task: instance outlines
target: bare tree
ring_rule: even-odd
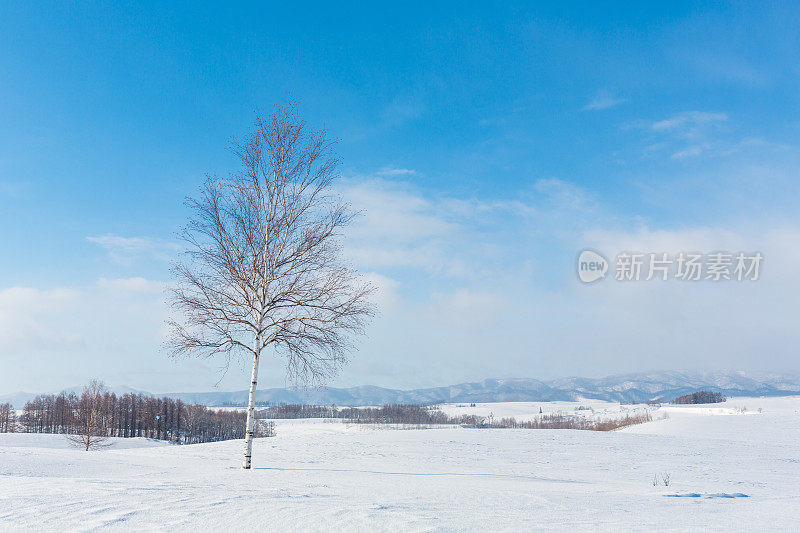
[[[311,131],[298,116],[292,102],[278,107],[268,119],[258,116],[251,131],[231,147],[242,167],[228,179],[208,177],[198,198],[187,200],[193,215],[181,236],[188,245],[187,256],[173,268],[177,283],[172,292],[172,303],[180,318],[171,321],[170,349],[174,354],[193,353],[207,356],[224,355],[226,368],[233,354],[252,355],[252,378],[250,383],[243,468],[250,468],[255,418],[255,397],[260,356],[268,349],[285,356],[288,376],[296,382],[320,383],[337,372],[352,348],[353,334],[361,333],[366,319],[374,310],[367,298],[372,290],[341,258],[341,231],[354,215],[330,190],[339,162],[332,150],[335,143],[322,131]]]
[[[16,416],[11,404],[9,403],[0,404],[0,433],[10,433],[15,431],[16,427]]]
[[[92,380],[84,389],[77,403],[77,408],[75,412],[78,433],[67,435],[67,438],[77,446],[83,447],[87,451],[104,446],[107,436],[103,413],[104,409],[104,396],[107,391],[103,383],[97,380]]]

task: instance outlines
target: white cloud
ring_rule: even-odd
[[[800,342],[800,332],[795,332],[792,295],[800,294],[795,274],[800,267],[800,230],[792,223],[776,230],[773,222],[760,220],[745,232],[699,225],[678,229],[645,228],[633,215],[617,218],[589,191],[569,181],[552,178],[534,179],[519,193],[482,197],[433,194],[411,184],[372,177],[343,180],[336,191],[364,213],[347,232],[345,253],[378,289],[374,297],[380,312],[343,379],[353,384],[420,385],[418,378],[441,384],[491,376],[595,374],[663,368],[711,366],[800,371],[791,349]],[[163,283],[136,277],[119,279],[103,278],[61,300],[54,294],[0,292],[0,347],[38,356],[14,359],[52,365],[37,354],[60,347],[82,354],[71,367],[83,376],[108,375],[92,371],[98,365],[108,370],[123,361],[126,375],[152,371],[168,365],[158,349],[164,316]],[[623,284],[610,279],[585,287],[576,280],[574,258],[583,246],[593,247],[610,257],[623,250],[647,252],[712,251],[761,251],[765,258],[762,280],[751,284],[656,283]],[[129,254],[146,253],[150,248],[145,239],[104,236],[93,241]],[[657,132],[674,142],[678,125]],[[281,379],[265,378],[265,386],[282,385]],[[46,325],[55,336],[36,335]],[[666,196],[660,189],[653,193],[659,202]],[[162,381],[152,388],[173,389]]]
[[[543,196],[551,207],[560,210],[576,211],[578,210],[595,209],[596,203],[592,197],[582,188],[562,180],[554,178],[538,179],[534,184],[534,190]]]
[[[431,273],[448,274],[456,276],[478,273],[483,269],[475,265],[487,264],[503,250],[509,237],[508,226],[516,222],[520,233],[546,231],[554,225],[562,224],[564,228],[572,228],[589,218],[597,222],[600,217],[595,199],[583,189],[563,180],[547,178],[534,181],[527,191],[510,198],[464,198],[449,196],[428,196],[409,184],[378,179],[347,180],[340,187],[339,193],[355,209],[364,213],[347,231],[346,254],[359,266],[369,269],[391,267],[419,267]]]
[[[701,145],[697,145],[689,146],[672,154],[671,157],[673,159],[685,159],[685,158],[698,156],[702,154],[709,149],[709,145],[705,144]]]
[[[140,277],[134,277],[132,278],[124,278],[114,279],[100,278],[97,283],[100,288],[113,291],[128,293],[162,293],[168,284],[158,281],[153,281]]]
[[[418,173],[414,170],[405,168],[398,168],[387,166],[376,171],[376,175],[384,177],[391,177],[408,176],[415,175]]]
[[[631,251],[677,253],[684,251],[740,250],[747,246],[747,241],[741,234],[717,228],[695,228],[680,230],[653,230],[643,227],[633,231],[587,230],[583,237],[587,245],[610,252]]]
[[[755,66],[744,59],[721,51],[714,52],[710,51],[700,52],[695,47],[685,53],[685,61],[702,76],[714,79],[754,86],[763,86],[769,83],[770,77],[764,69]]]
[[[62,351],[81,346],[84,340],[81,334],[63,328],[57,317],[70,312],[70,308],[78,302],[81,292],[70,289],[61,289],[43,290],[27,287],[10,287],[0,291],[0,352],[7,354],[25,352],[29,350],[53,350]]]
[[[109,250],[119,251],[129,253],[133,253],[148,249],[152,247],[152,242],[147,239],[137,237],[129,238],[112,235],[105,235],[96,237],[87,237],[87,240],[98,244]]]
[[[390,317],[379,317],[359,357],[369,352],[361,373],[391,376],[402,368],[426,368],[426,378],[438,384],[489,376],[595,374],[679,367],[700,368],[714,367],[798,371],[791,347],[800,343],[786,294],[800,294],[794,272],[800,269],[800,251],[790,244],[800,241],[800,230],[791,225],[781,230],[770,230],[767,223],[753,224],[746,232],[712,226],[675,229],[646,228],[635,216],[616,217],[586,190],[562,179],[540,179],[514,197],[484,198],[426,196],[411,186],[368,181],[359,184],[369,192],[362,207],[374,210],[378,219],[385,208],[396,226],[408,221],[407,228],[388,230],[386,240],[366,222],[359,237],[362,252],[373,259],[374,271],[391,277],[397,297]],[[620,251],[661,252],[761,251],[765,257],[762,278],[758,282],[721,284],[677,282],[625,284],[609,278],[595,286],[580,285],[575,275],[574,255],[587,245],[612,257]],[[412,264],[424,268],[416,272],[402,267]],[[755,353],[770,354],[767,362]],[[610,229],[629,226],[636,230]]]
[[[375,303],[382,314],[388,314],[397,310],[401,302],[398,290],[400,283],[392,278],[373,272],[364,273],[364,279],[374,287],[375,291],[372,296],[373,303]]]
[[[176,251],[180,250],[180,246],[176,243],[159,239],[140,237],[125,237],[109,234],[99,236],[90,236],[86,238],[89,242],[96,243],[106,250],[111,260],[118,263],[129,264],[135,259],[144,256],[153,257],[160,260],[169,260],[173,258]]]
[[[613,97],[611,94],[604,91],[599,91],[593,99],[588,102],[583,108],[583,110],[593,110],[593,111],[609,109],[625,102],[625,99],[617,98]]]
[[[685,111],[663,119],[655,121],[640,121],[632,126],[649,132],[649,141],[644,150],[644,154],[649,157],[664,153],[669,153],[670,158],[676,160],[686,160],[700,156],[720,156],[729,155],[735,151],[740,143],[730,140],[730,132],[735,129],[729,122],[729,118],[726,113],[701,111]]]
[[[5,367],[13,367],[18,371],[4,375],[0,372],[0,390],[46,390],[83,382],[93,376],[121,383],[132,373],[143,368],[163,368],[164,354],[159,351],[160,332],[168,312],[160,288],[164,284],[142,278],[120,279],[101,279],[94,284],[75,288],[40,289],[29,287],[12,287],[0,290],[0,357]],[[45,376],[41,369],[47,369]]]
[[[794,147],[785,143],[775,142],[762,138],[749,136],[741,137],[737,135],[738,127],[725,112],[685,111],[657,121],[638,121],[624,127],[638,129],[645,133],[646,144],[643,149],[644,156],[649,158],[659,155],[668,155],[671,159],[689,162],[700,157],[725,157],[736,155],[748,158],[748,162],[752,164],[753,158],[770,158],[780,155],[786,156],[794,151]]]
[[[384,124],[389,127],[394,127],[402,125],[417,118],[422,114],[424,107],[420,104],[418,99],[414,98],[400,98],[396,98],[383,109],[380,114]]]
[[[340,192],[344,199],[350,203],[355,210],[362,212],[364,216],[357,218],[347,233],[347,255],[359,265],[367,268],[393,266],[415,266],[433,270],[440,270],[446,261],[442,256],[441,242],[459,232],[459,225],[438,209],[435,203],[413,192],[411,188],[402,184],[395,184],[379,179],[362,181],[349,180],[340,185]]]
[[[663,252],[699,251],[761,252],[764,258],[759,281],[683,282],[676,280],[649,282],[617,282],[611,277],[593,286],[574,285],[574,290],[560,296],[559,307],[552,311],[568,327],[583,324],[574,330],[575,340],[566,344],[569,352],[583,345],[591,346],[597,360],[593,364],[613,361],[620,368],[678,368],[745,368],[778,371],[797,371],[795,349],[800,339],[795,323],[794,299],[786,296],[800,294],[800,280],[795,276],[800,267],[800,254],[791,243],[800,242],[800,227],[755,232],[749,235],[712,228],[697,228],[674,231],[594,232],[587,234],[587,241],[611,259],[620,251]]]
[[[696,128],[712,124],[717,124],[728,120],[727,114],[723,113],[692,111],[686,111],[665,119],[652,123],[651,128],[657,131],[667,131],[684,130]]]
[[[494,326],[507,306],[505,298],[500,294],[483,289],[461,288],[451,293],[443,293],[437,292],[432,294],[431,302],[426,308],[426,314],[433,324],[439,323],[473,331],[477,329],[483,330]]]
[[[341,191],[343,196],[356,210],[363,211],[364,216],[357,220],[354,235],[361,236],[380,236],[381,239],[396,242],[416,241],[422,238],[447,235],[458,229],[458,225],[446,219],[446,214],[439,211],[431,200],[425,198],[406,184],[390,182],[378,179],[358,182],[354,181],[345,182]]]

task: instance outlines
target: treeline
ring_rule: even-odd
[[[365,408],[308,405],[296,404],[272,406],[259,412],[259,417],[267,419],[292,419],[325,418],[341,419],[348,423],[409,424],[421,425],[426,424],[440,424],[475,423],[474,417],[466,417],[455,419],[449,417],[436,407],[413,404],[395,404],[378,407],[363,407]]]
[[[595,420],[581,416],[571,416],[560,413],[544,414],[526,422],[520,422],[513,418],[496,419],[474,415],[449,416],[436,407],[411,404],[394,404],[380,407],[352,408],[339,408],[333,406],[290,405],[276,406],[260,411],[260,417],[270,419],[332,418],[341,419],[346,423],[361,424],[445,425],[459,425],[480,428],[556,429],[571,429],[601,431],[611,431],[619,428],[651,421],[651,415],[647,411],[633,415],[627,414],[623,417],[599,420]]]
[[[684,395],[674,399],[671,403],[674,404],[697,404],[720,403],[726,401],[726,397],[721,392],[703,391],[699,391],[691,394]]]
[[[651,415],[647,412],[632,414],[627,414],[623,417],[595,420],[584,417],[569,416],[559,413],[546,414],[529,421],[518,422],[513,418],[504,418],[495,423],[491,423],[488,427],[499,428],[544,429],[572,429],[596,431],[612,431],[620,428],[652,421]]]
[[[455,422],[438,408],[412,404],[394,404],[380,407],[356,408],[343,409],[341,418],[345,418],[347,423],[399,424],[413,424],[417,425],[434,424],[449,424]]]
[[[335,406],[324,406],[293,404],[283,405],[271,406],[258,412],[260,418],[277,419],[297,419],[320,418],[340,418],[339,414],[341,411]]]
[[[188,405],[179,400],[168,398],[157,398],[140,394],[126,394],[119,396],[111,392],[105,392],[98,396],[93,417],[93,431],[104,437],[142,437],[186,444],[218,441],[244,438],[246,412],[231,410],[215,410],[199,405]],[[0,432],[18,431],[32,433],[79,434],[86,429],[79,424],[80,398],[73,393],[62,393],[57,395],[41,395],[26,403],[17,421],[8,405],[8,415],[3,419],[4,406],[0,406]]]

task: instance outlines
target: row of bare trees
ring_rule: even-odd
[[[541,415],[531,420],[520,422],[513,418],[503,418],[498,421],[491,422],[485,427],[500,428],[541,429],[570,429],[600,431],[612,431],[620,428],[652,421],[651,415],[647,411],[634,414],[627,414],[623,417],[597,420],[581,416],[571,416],[561,413],[553,413]]]
[[[341,411],[340,417],[345,419],[347,423],[378,423],[401,424],[415,424],[419,425],[430,424],[439,424],[458,423],[462,421],[452,419],[439,409],[434,407],[412,404],[394,404],[378,407],[356,408],[346,408]]]
[[[16,429],[13,412],[9,409],[9,421],[4,425],[2,421],[4,412],[0,405],[0,431],[14,431],[79,435],[83,440],[83,444],[90,448],[93,440],[111,437],[143,437],[188,444],[244,438],[244,425],[246,413],[233,410],[215,410],[199,405],[188,405],[179,400],[166,397],[159,398],[138,394],[126,394],[119,396],[106,390],[98,382],[92,382],[79,396],[73,393],[63,393],[56,395],[41,395],[26,403],[19,417]]]
[[[259,412],[259,417],[268,419],[336,418],[345,420],[349,423],[381,423],[404,424],[447,424],[460,423],[461,419],[450,418],[436,407],[414,404],[394,404],[377,407],[346,407],[293,404],[272,406]]]
[[[487,417],[467,414],[453,417],[447,415],[438,408],[418,405],[389,405],[376,408],[345,408],[336,413],[336,418],[344,418],[347,423],[388,423],[424,425],[431,424],[451,424],[473,426],[483,428],[510,429],[570,429],[600,431],[610,431],[631,425],[652,421],[649,411],[631,415],[627,414],[623,417],[598,420],[581,416],[572,416],[561,413],[544,414],[527,421],[518,421],[514,418],[502,418],[498,420],[491,416]]]
[[[287,404],[270,406],[265,409],[260,410],[258,414],[260,418],[275,419],[298,419],[321,418],[340,418],[340,409],[334,405],[330,406],[309,405],[301,404]]]
[[[343,419],[345,423],[366,424],[397,424],[434,425],[438,424],[463,425],[485,428],[551,429],[571,429],[601,431],[611,431],[619,428],[651,421],[651,415],[647,412],[627,414],[623,417],[598,420],[581,416],[572,416],[561,413],[544,414],[527,421],[518,421],[513,418],[505,418],[497,419],[474,415],[449,416],[436,407],[412,404],[398,404],[375,407],[354,408],[350,407],[340,408],[334,406],[290,405],[272,406],[260,412],[260,417],[268,419],[331,418]]]

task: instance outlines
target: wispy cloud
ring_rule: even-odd
[[[44,290],[28,287],[10,287],[0,291],[0,349],[6,353],[22,353],[32,350],[39,352],[45,350],[62,351],[80,347],[84,341],[82,334],[62,328],[61,321],[54,318],[66,312],[79,300],[80,292],[72,289],[63,288],[48,290]]]
[[[768,70],[762,66],[757,66],[744,58],[735,56],[725,53],[698,53],[697,49],[693,49],[687,53],[686,61],[701,77],[752,86],[764,86],[770,84],[771,76]]]
[[[347,239],[348,255],[363,267],[371,268],[393,266],[407,266],[420,267],[433,271],[442,269],[446,261],[441,244],[459,231],[459,225],[445,213],[437,209],[436,202],[424,196],[410,185],[380,178],[369,178],[362,180],[347,180],[341,183],[339,193],[357,210],[365,214],[358,218],[348,232]]]
[[[142,277],[108,279],[103,277],[97,281],[97,285],[102,289],[124,293],[160,293],[166,288],[167,284],[163,282],[148,280]]]
[[[474,279],[485,275],[484,271],[508,270],[505,255],[512,253],[516,244],[507,242],[513,235],[507,230],[512,224],[516,229],[516,236],[546,233],[557,227],[560,232],[570,232],[588,218],[598,221],[597,204],[591,194],[570,182],[554,178],[540,179],[516,194],[488,198],[450,195],[433,195],[410,183],[370,176],[346,180],[340,186],[340,195],[362,214],[347,231],[346,247],[347,256],[363,269],[404,268],[420,269],[429,276],[441,276],[451,279]]]
[[[402,125],[417,118],[422,114],[424,107],[419,101],[413,98],[396,98],[384,108],[380,114],[382,120],[386,126],[393,127]]]
[[[89,241],[99,245],[107,251],[110,259],[116,263],[129,264],[139,257],[147,256],[162,260],[168,260],[172,258],[176,251],[180,250],[180,246],[176,243],[160,239],[141,237],[125,237],[109,234],[99,236],[90,236],[85,238]]]
[[[582,108],[584,110],[593,111],[609,109],[625,102],[626,100],[621,98],[617,98],[610,94],[604,91],[600,91]]]
[[[683,159],[698,156],[709,150],[709,144],[705,144],[703,145],[696,145],[690,146],[686,148],[673,153],[670,157],[673,159]]]
[[[640,121],[626,126],[645,132],[648,143],[643,147],[643,155],[647,157],[666,156],[674,160],[689,160],[700,157],[722,157],[746,154],[757,157],[771,157],[777,154],[790,152],[794,147],[788,144],[775,142],[757,137],[739,137],[737,124],[732,121],[726,112],[685,111],[659,120]]]
[[[651,128],[656,131],[676,131],[684,134],[696,131],[700,128],[724,122],[728,120],[728,116],[724,113],[693,111],[686,111],[665,119],[657,121],[652,123]]]
[[[729,138],[732,128],[727,113],[691,110],[682,112],[654,121],[639,121],[631,126],[635,128],[649,132],[649,142],[644,148],[644,153],[646,157],[668,154],[671,159],[678,160],[688,159],[704,155],[726,155],[730,152],[734,143]]]
[[[124,279],[101,278],[89,285],[48,289],[19,286],[0,289],[0,360],[5,366],[26,369],[22,375],[30,378],[14,380],[0,372],[0,387],[11,389],[34,387],[44,389],[61,386],[64,381],[80,382],[94,375],[107,380],[119,372],[124,376],[143,368],[159,368],[164,357],[159,348],[164,321],[168,313],[161,282],[137,277]],[[41,368],[48,368],[46,375],[41,374]]]
[[[418,172],[412,169],[402,168],[398,168],[390,166],[386,166],[376,171],[376,175],[383,177],[395,177],[416,175]]]

